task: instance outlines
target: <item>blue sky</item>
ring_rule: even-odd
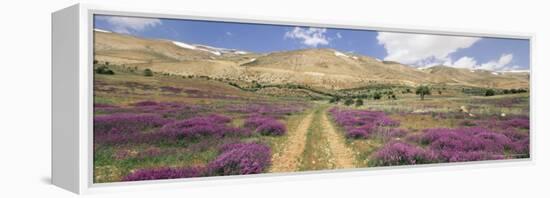
[[[303,27],[257,24],[236,23],[171,19],[142,18],[113,16],[96,16],[94,22],[95,28],[114,32],[134,35],[140,37],[172,40],[192,44],[202,44],[217,47],[228,48],[261,53],[309,48],[332,48],[342,52],[349,52],[373,57],[383,60],[396,61],[416,67],[422,67],[442,64],[454,67],[474,69],[484,69],[497,71],[529,69],[529,40],[469,37],[434,35],[342,29],[315,27]]]

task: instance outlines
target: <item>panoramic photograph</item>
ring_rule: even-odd
[[[105,183],[187,178],[329,170],[350,170],[361,168],[444,164],[479,161],[492,161],[530,158],[530,41],[525,39],[461,36],[337,28],[137,17],[94,15],[93,44],[93,183]]]

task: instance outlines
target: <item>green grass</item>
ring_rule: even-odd
[[[249,91],[244,91],[220,80],[197,78],[190,79],[179,76],[168,76],[157,74],[151,77],[144,77],[141,72],[118,71],[115,66],[115,75],[94,75],[94,81],[100,90],[94,91],[94,103],[109,104],[119,106],[125,106],[139,101],[150,100],[161,102],[175,102],[189,104],[201,104],[211,108],[206,113],[220,113],[233,118],[232,126],[242,126],[246,115],[235,113],[230,113],[221,111],[225,105],[242,104],[257,102],[277,103],[306,102],[311,104],[312,108],[303,112],[284,117],[280,121],[286,124],[288,131],[295,130],[308,112],[314,111],[314,117],[307,134],[307,140],[298,167],[300,171],[331,169],[335,165],[331,161],[331,154],[327,138],[322,132],[322,128],[320,116],[326,108],[330,108],[334,106],[345,107],[341,104],[327,104],[329,100],[311,101],[305,98],[298,100],[294,98],[276,97]],[[332,94],[341,93],[359,94],[370,93],[374,90],[385,91],[391,91],[397,95],[397,100],[387,99],[385,94],[381,100],[364,99],[364,105],[359,107],[351,106],[346,108],[364,109],[384,111],[393,119],[401,121],[400,128],[406,129],[411,133],[422,133],[423,129],[441,127],[456,128],[463,119],[445,118],[445,119],[434,117],[432,113],[458,113],[462,106],[468,108],[470,113],[480,116],[505,114],[510,115],[529,115],[529,93],[502,95],[488,97],[467,95],[462,93],[459,88],[442,89],[441,96],[435,91],[424,100],[420,100],[418,96],[412,93],[402,93],[407,87],[393,87],[385,85],[381,87],[369,87],[338,91],[323,91]],[[94,145],[94,182],[98,183],[119,181],[131,171],[142,168],[166,166],[179,167],[197,165],[204,165],[212,160],[218,155],[217,145],[213,144],[206,148],[199,151],[193,151],[189,149],[196,143],[190,142],[178,144],[135,145],[115,146]],[[346,139],[346,143],[353,151],[356,157],[358,167],[368,167],[369,158],[373,153],[384,145],[385,140],[377,139],[362,139],[354,140]],[[274,137],[269,136],[254,135],[250,137],[239,139],[245,142],[261,142],[270,145],[274,154],[281,152],[284,145],[288,140],[288,135]],[[139,158],[133,156],[151,147],[159,148],[162,154],[158,156]],[[167,93],[160,90],[163,85],[183,89],[182,93]],[[115,159],[117,153],[125,150],[134,153],[128,157],[121,159]],[[203,93],[204,97],[193,96],[184,90],[195,89]],[[314,89],[307,87],[289,87],[293,89]],[[507,101],[516,101],[507,105],[497,105]],[[342,129],[333,124],[338,132],[343,133]],[[342,98],[341,103],[346,99]]]
[[[301,158],[301,164],[299,167],[299,171],[314,170],[318,170],[331,169],[335,165],[330,161],[331,157],[331,154],[328,141],[326,136],[323,132],[322,126],[320,122],[320,117],[323,112],[323,108],[319,107],[315,109],[314,114],[313,120],[307,133],[307,139],[304,151]]]

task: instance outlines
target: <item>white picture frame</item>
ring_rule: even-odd
[[[321,27],[431,34],[472,36],[519,39],[528,39],[530,43],[530,60],[532,60],[533,52],[534,35],[526,33],[497,33],[489,31],[472,31],[444,29],[440,28],[394,27],[364,22],[344,21],[319,21],[306,19],[284,18],[270,18],[254,16],[231,16],[222,14],[159,10],[115,8],[84,4],[78,4],[58,11],[52,14],[52,184],[78,194],[86,194],[100,192],[111,192],[140,189],[176,188],[198,186],[223,185],[245,183],[268,182],[278,182],[290,179],[313,179],[386,173],[405,173],[413,171],[425,171],[487,167],[527,165],[534,163],[534,137],[537,132],[531,129],[530,134],[530,158],[520,159],[437,164],[393,167],[367,168],[360,168],[349,170],[339,170],[304,172],[278,174],[272,173],[255,175],[215,177],[115,183],[111,184],[93,184],[93,171],[92,165],[93,159],[92,129],[93,115],[93,64],[93,16],[97,14],[180,19],[194,19],[220,21]],[[534,112],[533,103],[534,93],[531,92],[530,103],[531,126],[534,126]],[[533,72],[533,64],[529,71]],[[530,83],[534,81],[531,76]]]

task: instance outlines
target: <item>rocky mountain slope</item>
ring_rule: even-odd
[[[395,62],[381,61],[371,57],[337,51],[333,49],[307,49],[259,54],[233,49],[227,49],[167,40],[138,38],[138,37],[102,31],[94,31],[94,59],[101,62],[108,62],[129,67],[149,68],[156,72],[168,73],[182,75],[196,75],[250,81],[256,81],[265,84],[280,84],[287,83],[300,84],[331,89],[338,89],[351,88],[375,84],[389,84],[415,86],[421,84],[443,84],[482,87],[505,88],[529,88],[529,73],[521,72],[494,72],[482,70],[470,70],[441,66],[419,69]]]

